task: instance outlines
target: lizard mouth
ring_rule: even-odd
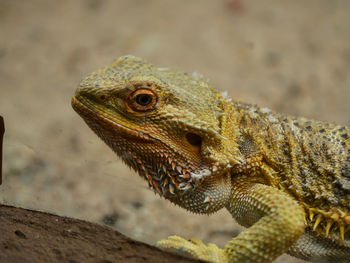
[[[111,129],[112,126],[116,132],[121,133],[127,137],[132,137],[148,141],[152,138],[147,134],[127,127],[115,121],[109,116],[105,114],[100,113],[98,109],[97,109],[89,102],[80,97],[74,96],[72,99],[71,104],[73,108],[84,120],[95,132],[96,121],[100,123],[105,128]]]

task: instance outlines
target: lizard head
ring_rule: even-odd
[[[195,187],[197,183],[209,175],[219,175],[224,173],[226,169],[238,161],[230,158],[237,147],[229,143],[227,136],[234,133],[234,128],[229,125],[224,129],[229,117],[226,109],[228,104],[220,93],[210,86],[207,81],[197,74],[191,75],[162,68],[157,68],[145,60],[131,56],[125,56],[115,60],[112,64],[86,76],[80,84],[72,100],[72,106],[99,137],[121,157],[123,161],[148,180],[149,186],[161,195],[166,197],[183,193]]]

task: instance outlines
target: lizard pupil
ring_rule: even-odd
[[[187,133],[186,136],[187,141],[192,145],[195,146],[201,146],[202,142],[202,138],[198,135],[193,133]]]
[[[152,101],[152,97],[148,94],[138,94],[135,99],[136,103],[142,106],[148,106]]]

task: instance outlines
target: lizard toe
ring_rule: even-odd
[[[197,238],[193,238],[189,240],[187,240],[181,237],[174,235],[175,236],[170,236],[166,239],[158,241],[157,246],[163,249],[173,251],[179,252],[190,255],[196,258],[211,262],[220,263],[228,262],[228,259],[223,249],[218,248],[215,244],[211,244],[205,245],[201,240]]]

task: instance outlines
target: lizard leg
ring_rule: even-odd
[[[245,262],[266,263],[270,262],[288,250],[288,249],[300,236],[304,232],[305,226],[305,211],[297,202],[285,193],[276,188],[261,184],[251,184],[249,185],[237,185],[233,191],[233,197],[227,208],[239,223],[249,228],[227,243],[225,247],[225,252],[230,259],[230,262]]]
[[[213,244],[206,245],[198,239],[193,239],[189,241],[177,236],[172,236],[165,240],[162,240],[157,243],[161,248],[174,249],[188,253],[195,257],[212,262],[222,263],[227,262],[264,263],[270,262],[285,252],[299,237],[303,233],[305,226],[305,214],[304,210],[298,203],[283,192],[275,188],[260,184],[252,184],[244,187],[240,186],[233,190],[233,197],[227,208],[240,224],[250,227],[241,233],[226,244],[225,249],[221,249]]]

